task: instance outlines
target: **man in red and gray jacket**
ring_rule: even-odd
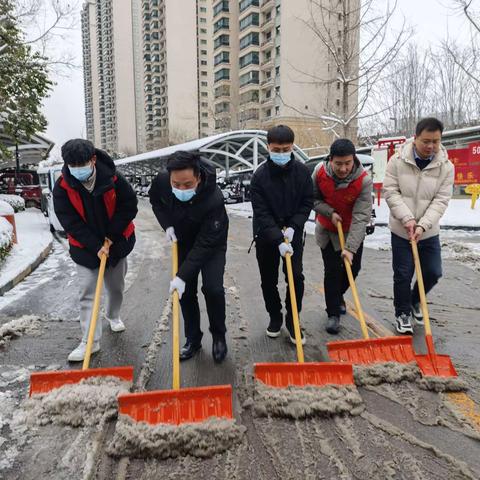
[[[124,286],[127,269],[127,255],[134,249],[135,237],[133,220],[137,213],[137,200],[135,192],[125,178],[117,172],[113,160],[104,152],[95,148],[90,141],[82,139],[74,139],[66,142],[62,147],[61,151],[64,162],[62,174],[54,186],[53,195],[55,212],[68,238],[72,260],[77,264],[77,276],[80,293],[80,323],[82,331],[82,341],[68,356],[68,361],[82,361],[85,355],[86,344],[101,255],[106,254],[108,258],[105,274],[106,306],[106,315],[112,331],[120,332],[126,329],[120,317],[120,310],[123,300]],[[99,351],[102,332],[102,323],[99,319],[96,329],[92,353]]]
[[[372,180],[362,166],[356,155],[354,144],[349,139],[338,139],[330,146],[330,153],[326,162],[319,163],[315,169],[312,177],[314,186],[314,209],[316,213],[316,240],[321,249],[324,265],[324,286],[328,318],[326,328],[329,334],[338,334],[340,327],[340,315],[347,313],[343,296],[349,287],[348,279],[344,267],[344,257],[351,264],[354,277],[360,272],[364,237],[371,217],[372,203]],[[341,222],[345,237],[345,248],[341,250],[337,227],[337,222]]]

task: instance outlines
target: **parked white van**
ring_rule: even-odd
[[[64,234],[63,228],[60,223],[54,211],[53,198],[53,188],[57,179],[60,177],[63,164],[46,167],[40,167],[37,171],[39,178],[42,191],[41,206],[42,211],[46,217],[48,217],[50,225],[50,230],[53,232],[57,231],[61,234]]]

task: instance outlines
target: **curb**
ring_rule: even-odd
[[[49,254],[52,248],[53,240],[52,240],[33,262],[11,280],[1,287],[0,288],[0,296],[2,296],[7,292],[13,288],[19,283],[23,280],[39,266],[45,259]]]

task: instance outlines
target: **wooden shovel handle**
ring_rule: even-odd
[[[172,318],[173,322],[172,329],[173,343],[172,347],[173,363],[173,390],[180,390],[180,361],[179,356],[180,352],[179,317],[179,298],[178,291],[174,290],[172,294]],[[172,244],[172,280],[177,275],[178,269],[178,244],[176,240]]]
[[[107,258],[106,254],[102,254],[101,258],[96,287],[93,307],[90,321],[89,330],[85,354],[82,367],[82,370],[87,370],[89,367],[93,343],[97,322],[100,304],[102,290]],[[105,240],[103,247],[109,248],[109,241]]]
[[[362,334],[365,339],[369,339],[369,335],[363,311],[358,294],[355,282],[349,261],[345,258],[343,258],[347,275],[352,293],[354,300],[355,308],[359,318]],[[343,251],[345,247],[345,241],[344,234],[341,222],[339,220],[337,223],[337,227],[341,249]]]

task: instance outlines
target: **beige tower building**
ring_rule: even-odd
[[[134,52],[132,36],[132,6],[130,0],[90,0],[84,4],[82,12],[82,25],[84,72],[87,136],[98,146],[111,152],[137,153],[137,139],[134,64]]]
[[[268,128],[273,125],[283,123],[290,125],[297,132],[297,143],[303,147],[310,147],[329,144],[333,135],[326,131],[321,116],[342,112],[342,100],[336,80],[336,65],[331,54],[304,23],[311,21],[309,0],[215,0],[213,5],[214,59],[214,107],[216,131],[224,131],[237,128]],[[335,10],[336,1],[324,0],[324,5],[333,11],[328,18],[330,32],[334,37],[340,34],[341,20]],[[312,80],[320,78],[328,83]]]

